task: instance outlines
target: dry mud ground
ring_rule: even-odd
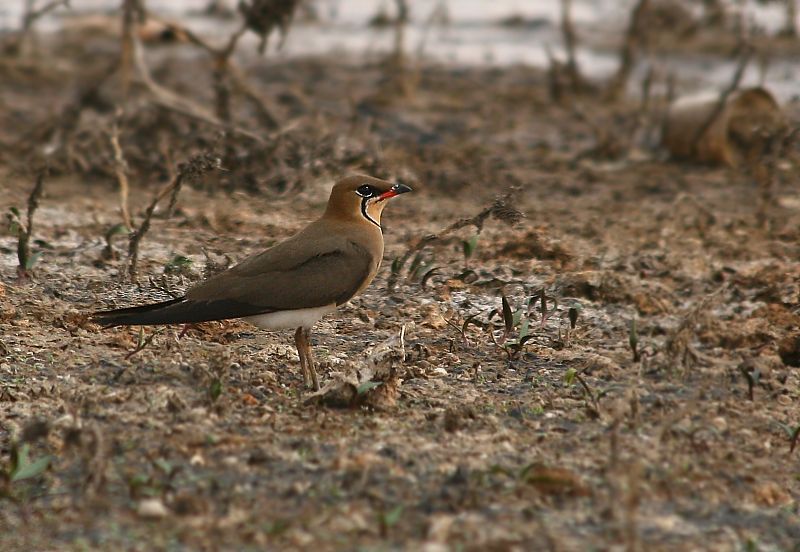
[[[120,221],[112,162],[93,172],[89,150],[78,172],[62,168],[48,179],[35,223],[33,250],[42,252],[28,281],[16,279],[16,237],[6,230],[0,238],[0,431],[0,550],[306,549],[325,550],[800,550],[798,451],[790,453],[791,434],[800,422],[797,353],[799,264],[797,171],[785,163],[767,231],[755,224],[759,192],[744,171],[677,164],[635,152],[612,161],[599,157],[592,128],[571,110],[549,102],[544,75],[531,69],[471,70],[425,67],[412,78],[408,96],[384,97],[388,82],[378,65],[359,68],[312,60],[263,69],[253,79],[286,118],[301,117],[295,146],[309,140],[302,162],[266,163],[249,188],[213,191],[213,182],[184,187],[172,218],[159,209],[141,248],[139,287],[124,280],[126,238],[115,236],[116,261],[103,258],[104,233]],[[387,208],[385,265],[368,291],[318,325],[313,339],[325,382],[373,364],[392,364],[396,377],[356,397],[348,407],[305,401],[291,333],[265,333],[238,322],[206,324],[179,337],[180,328],[146,329],[147,347],[128,358],[140,339],[137,329],[102,330],[84,317],[91,310],[161,298],[203,277],[206,250],[216,263],[239,259],[293,233],[321,212],[333,177],[357,170],[404,178],[416,188]],[[512,185],[518,186],[509,202],[526,216],[513,227],[493,217],[486,221],[473,255],[465,261],[462,242],[476,233],[470,226],[425,250],[418,265],[438,268],[426,280],[408,276],[410,259],[389,286],[392,262],[423,236],[479,212]],[[4,141],[22,124],[45,120],[65,84],[24,70],[14,84],[4,83]],[[3,151],[1,211],[24,207],[33,180],[8,148]],[[529,324],[531,338],[516,356],[502,338],[502,317],[488,314],[501,306],[501,289]],[[132,179],[132,212],[137,222],[165,176],[146,172],[141,161]],[[9,482],[12,451],[26,444],[30,462],[49,457],[49,467],[37,475]],[[580,99],[596,126],[613,130],[636,106],[608,107]],[[123,146],[138,147],[156,149],[155,137],[122,134]],[[634,363],[628,338],[634,319],[642,358]],[[199,123],[171,144],[195,146]],[[545,322],[535,297],[542,288],[550,298]],[[567,308],[580,304],[576,328],[568,332]],[[202,96],[209,85],[182,84]],[[161,72],[175,80],[188,70]],[[381,345],[392,354],[370,358]]]

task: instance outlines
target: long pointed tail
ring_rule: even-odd
[[[172,300],[135,307],[95,312],[91,315],[94,321],[107,327],[131,325],[174,324],[186,322],[185,306],[187,302],[185,298],[178,298]]]

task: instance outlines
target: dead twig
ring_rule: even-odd
[[[685,370],[691,364],[695,364],[701,361],[708,363],[713,363],[715,359],[703,354],[691,345],[690,341],[695,333],[695,327],[702,321],[708,318],[710,309],[724,294],[730,288],[730,284],[726,283],[705,297],[682,318],[677,328],[670,333],[667,337],[662,350],[666,358],[665,363],[669,368],[676,363]]]
[[[168,212],[172,212],[176,203],[178,194],[184,181],[193,181],[212,170],[220,168],[220,161],[218,157],[208,153],[204,153],[193,157],[186,163],[180,165],[174,179],[163,187],[153,199],[147,209],[143,220],[138,229],[130,235],[129,246],[128,274],[132,281],[137,281],[137,274],[138,251],[141,240],[149,229],[152,216],[159,202],[170,194],[170,200]]]
[[[571,83],[572,92],[579,92],[584,89],[586,83],[584,78],[581,74],[578,66],[576,54],[577,44],[577,35],[574,28],[571,14],[572,0],[562,0],[561,4],[562,8],[561,27],[564,44],[567,56],[566,67],[567,75]]]
[[[126,354],[125,359],[127,360],[129,359],[143,350],[152,343],[155,337],[166,331],[167,328],[162,328],[153,332],[151,335],[145,338],[144,335],[144,328],[140,326],[139,331],[139,338],[136,347],[130,352]]]
[[[155,82],[145,62],[141,42],[134,36],[134,62],[140,79],[153,97],[154,103],[163,108],[187,117],[201,121],[212,126],[218,127],[232,133],[244,136],[261,144],[267,143],[260,135],[248,130],[226,122],[220,119],[195,102],[164,87]]]
[[[235,63],[233,59],[233,54],[238,44],[239,40],[248,29],[247,24],[243,23],[238,29],[231,34],[225,46],[221,47],[214,46],[185,26],[172,22],[167,23],[191,43],[205,51],[212,59],[214,63],[214,80],[217,96],[215,103],[218,117],[226,122],[230,122],[226,114],[230,114],[229,99],[230,84],[240,94],[252,103],[267,128],[277,128],[279,124],[278,119],[267,105],[266,100],[255,90]],[[160,21],[158,17],[148,13],[149,18]]]
[[[119,140],[120,131],[118,122],[122,111],[118,111],[110,132],[110,140],[114,154],[114,168],[119,186],[119,192],[120,210],[123,222],[128,229],[133,228],[129,210],[129,183],[127,175],[128,167]]]
[[[132,63],[134,44],[134,37],[137,25],[144,20],[145,14],[144,9],[140,0],[122,0],[122,5],[121,9],[122,17],[122,25],[120,59],[119,64],[121,77],[122,99],[123,101],[127,100],[130,86],[130,78]]]
[[[784,0],[785,12],[784,24],[783,28],[780,32],[780,35],[789,38],[797,38],[798,34],[797,23],[797,4],[796,0]]]
[[[739,62],[731,82],[727,88],[722,91],[714,108],[709,114],[705,121],[698,128],[692,139],[692,147],[693,155],[697,156],[697,153],[701,139],[724,109],[730,95],[737,90],[746,69],[754,53],[754,49],[750,44],[744,43],[738,48],[739,54]]]
[[[576,55],[577,45],[577,36],[572,19],[572,0],[561,0],[561,29],[562,39],[566,56],[566,62],[562,62],[556,59],[549,46],[545,45],[545,52],[549,60],[548,75],[548,84],[550,96],[555,102],[560,102],[567,96],[583,94],[593,89],[588,80],[581,74]]]
[[[636,62],[637,50],[646,47],[646,35],[644,27],[645,17],[650,7],[650,0],[639,0],[633,9],[620,53],[620,64],[606,91],[606,98],[610,101],[615,101],[621,96],[625,89]]]
[[[106,482],[106,472],[108,461],[108,451],[105,439],[97,423],[91,422],[86,424],[81,428],[76,428],[71,431],[78,432],[78,439],[86,473],[83,491],[90,496],[96,495]]]
[[[280,125],[278,118],[267,104],[266,99],[249,83],[244,75],[238,67],[231,61],[228,66],[229,75],[231,79],[231,83],[237,92],[250,102],[254,107],[263,124],[270,129],[277,129]]]
[[[7,54],[14,55],[20,55],[23,50],[24,42],[30,34],[36,21],[57,8],[62,6],[70,8],[70,0],[52,0],[39,8],[35,8],[36,0],[26,0],[23,14],[21,27],[19,33],[6,44],[4,45],[3,49]]]
[[[52,158],[57,151],[64,149],[70,135],[77,126],[82,112],[94,102],[100,88],[118,71],[118,62],[112,62],[86,79],[78,88],[72,100],[66,104],[59,114],[44,124],[25,134],[19,141],[19,147],[30,154],[39,149]]]
[[[44,180],[48,173],[48,169],[45,167],[38,171],[33,189],[28,197],[26,221],[24,225],[20,225],[18,237],[17,252],[18,260],[19,264],[17,270],[19,279],[22,280],[28,277],[30,271],[37,259],[38,255],[31,256],[29,243],[33,232],[33,219],[35,212],[38,208],[43,191]]]
[[[597,122],[585,112],[579,104],[573,103],[570,107],[572,115],[578,120],[589,126],[595,139],[594,145],[577,153],[574,159],[578,161],[585,158],[618,159],[630,151],[633,134],[629,128],[615,129],[610,122]]]
[[[492,218],[503,221],[512,226],[517,224],[525,215],[511,205],[511,199],[518,189],[513,186],[508,192],[497,198],[488,206],[473,217],[465,218],[459,220],[446,227],[437,234],[426,235],[419,239],[417,243],[406,251],[402,257],[396,262],[399,267],[405,266],[406,262],[415,254],[432,244],[443,241],[446,236],[464,227],[472,226],[480,233],[487,219]],[[400,270],[392,272],[387,283],[388,289],[394,289]]]
[[[769,129],[763,129],[762,146],[754,155],[750,155],[748,160],[759,191],[758,206],[756,212],[756,222],[759,228],[770,231],[770,213],[776,204],[775,191],[778,180],[778,167],[779,161],[786,158],[800,136],[800,127],[792,128],[785,125],[776,131],[770,132]]]
[[[600,415],[600,410],[598,402],[596,397],[594,393],[589,386],[581,374],[576,374],[575,377],[582,387],[587,396],[589,397],[592,403],[595,415]]]

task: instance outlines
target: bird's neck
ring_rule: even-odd
[[[370,225],[376,230],[381,231],[381,217],[384,206],[382,203],[365,203],[354,209],[327,209],[322,218],[329,221],[336,221],[344,223]]]

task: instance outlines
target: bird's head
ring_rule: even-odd
[[[381,219],[381,214],[389,199],[398,195],[412,190],[408,185],[398,183],[394,183],[363,175],[355,175],[339,180],[332,189],[325,216],[330,217],[362,220],[380,227]]]

